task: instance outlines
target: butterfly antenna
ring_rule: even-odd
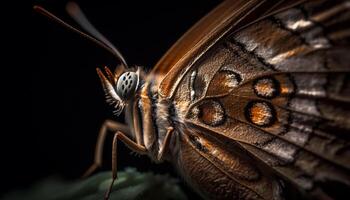
[[[77,4],[73,3],[69,3],[69,5],[67,5],[67,11],[85,30],[89,32],[92,36],[89,35],[85,33],[70,25],[45,9],[43,7],[39,6],[34,6],[33,9],[39,13],[45,16],[59,24],[76,33],[93,42],[99,46],[105,49],[117,57],[119,60],[124,66],[124,67],[128,68],[128,66],[125,60],[119,51],[100,33],[91,25],[80,9]],[[80,19],[84,19],[82,23]],[[75,16],[81,16],[79,17],[73,17]],[[91,26],[86,26],[89,25]]]
[[[101,34],[89,21],[80,8],[77,3],[72,2],[68,2],[66,6],[66,9],[69,15],[85,30],[96,38],[105,43],[108,47],[112,49],[114,53],[126,68],[127,64],[124,58],[118,49]]]

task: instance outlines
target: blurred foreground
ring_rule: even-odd
[[[48,178],[39,182],[26,190],[14,191],[2,197],[3,200],[36,200],[40,199],[47,200],[94,200],[103,199],[111,180],[111,172],[102,172],[88,178],[75,181],[65,181],[59,178],[55,177]],[[186,200],[187,197],[177,184],[177,180],[167,175],[156,175],[150,172],[144,173],[139,172],[132,168],[129,168],[124,171],[118,172],[118,178],[113,187],[113,192],[111,193],[110,200],[133,200],[137,199],[148,200],[160,199],[169,200],[173,199],[180,200]]]

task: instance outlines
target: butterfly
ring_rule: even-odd
[[[264,0],[226,0],[197,23],[176,43],[170,49],[149,73],[145,73],[142,67],[129,67],[119,51],[88,23],[77,7],[72,4],[69,10],[81,25],[95,37],[85,35],[116,55],[121,63],[113,73],[109,68],[97,70],[109,103],[113,105],[118,115],[124,113],[127,124],[107,120],[100,130],[95,153],[95,162],[87,172],[88,175],[101,164],[102,148],[107,132],[114,133],[112,168],[114,181],[117,177],[117,141],[121,140],[132,150],[143,155],[147,155],[156,162],[170,161],[189,185],[205,199],[285,199],[306,197],[329,200],[340,196],[331,189],[337,189],[345,193],[350,184],[350,47],[350,1],[342,0],[293,0],[268,1]]]

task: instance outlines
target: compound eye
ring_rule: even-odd
[[[123,99],[127,99],[131,97],[134,93],[136,89],[138,81],[138,75],[134,72],[124,72],[119,78],[117,82],[117,86],[116,91],[119,96]]]

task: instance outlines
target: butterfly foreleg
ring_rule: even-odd
[[[106,191],[105,199],[108,199],[111,192],[111,190],[115,180],[117,179],[117,143],[118,139],[122,141],[125,145],[135,152],[140,154],[144,154],[147,153],[147,149],[143,146],[130,139],[129,137],[120,131],[117,131],[117,134],[116,132],[113,139],[112,150],[112,181],[107,192]]]
[[[105,121],[101,127],[99,132],[97,141],[95,149],[94,160],[93,164],[86,171],[83,175],[83,177],[86,177],[90,175],[98,168],[102,165],[102,159],[104,143],[106,138],[107,133],[111,133],[115,134],[117,131],[121,131],[125,133],[130,133],[130,131],[127,125],[111,120],[105,120]]]

